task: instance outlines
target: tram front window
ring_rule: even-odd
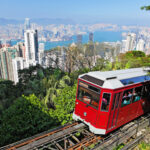
[[[79,82],[79,84],[77,98],[81,101],[85,103],[90,106],[94,107],[94,108],[98,109],[99,103],[100,93],[100,89],[94,87],[85,83],[81,82]]]

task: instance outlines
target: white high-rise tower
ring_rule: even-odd
[[[138,42],[137,47],[136,49],[142,51],[146,50],[145,49],[145,41],[142,39],[141,38]]]
[[[44,43],[40,43],[39,46],[39,50],[38,57],[40,66],[41,65],[43,65],[44,51],[44,47],[45,47]]]
[[[136,34],[135,33],[132,33],[128,34],[126,42],[125,51],[127,52],[128,51],[135,50],[136,46]]]
[[[27,30],[31,28],[30,21],[30,19],[29,18],[25,18],[24,29]]]
[[[37,63],[38,59],[38,35],[37,30],[26,30],[24,34],[25,42],[25,49],[26,47],[25,54],[26,62],[30,64],[28,65],[35,65]]]

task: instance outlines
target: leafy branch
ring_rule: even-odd
[[[149,11],[150,9],[150,5],[148,6],[143,6],[142,5],[141,10],[144,10]]]

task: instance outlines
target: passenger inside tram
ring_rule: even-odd
[[[103,94],[102,103],[101,110],[104,111],[108,111],[109,110],[110,98],[110,93],[105,93]]]
[[[138,87],[137,89],[136,87],[133,91],[133,102],[135,102],[141,99],[141,95],[142,87]]]
[[[127,105],[131,103],[132,94],[131,91],[128,91],[124,92],[124,95],[122,101],[122,106],[123,106]]]

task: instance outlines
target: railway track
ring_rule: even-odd
[[[70,124],[57,128],[56,129],[44,132],[33,137],[28,138],[12,144],[0,148],[0,150],[23,150],[38,149],[61,150],[65,150],[63,149],[70,150],[75,150],[73,149],[79,150],[84,146],[88,146],[97,141],[101,138],[97,136],[90,132],[86,126],[82,123],[74,122],[75,123]]]
[[[124,144],[123,143],[127,144],[123,149],[123,150],[127,150],[131,147],[133,147],[132,145],[136,146],[140,140],[145,136],[143,135],[138,135],[139,132],[141,132],[141,130],[147,128],[149,125],[150,127],[150,113],[149,113],[145,115],[140,117],[124,126],[118,129],[114,132],[108,135],[101,141],[97,142],[97,143],[93,149],[94,150],[98,150],[102,149],[107,150],[111,150],[116,147],[120,144]],[[132,142],[128,144],[128,140],[129,141],[131,140]]]
[[[93,144],[94,144],[94,148],[95,150],[104,149],[111,149],[124,142],[128,139],[133,136],[141,129],[145,127],[150,125],[150,114],[141,117],[132,122],[131,122],[112,133],[106,136],[99,136],[94,134],[89,131],[87,126],[82,123],[74,122],[74,123],[59,127],[55,129],[50,130],[34,136],[20,141],[0,148],[0,150],[29,150],[34,149],[39,150],[81,150],[86,148]]]

